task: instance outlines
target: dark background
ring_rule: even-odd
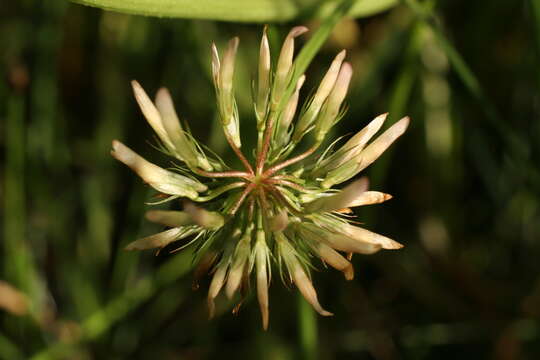
[[[189,252],[177,254],[127,253],[121,250],[130,241],[160,230],[142,218],[152,191],[109,155],[111,139],[119,139],[153,161],[165,165],[167,160],[152,148],[155,137],[139,112],[128,82],[136,78],[151,94],[160,86],[170,87],[179,115],[188,121],[195,136],[224,157],[231,157],[215,118],[215,100],[210,74],[210,42],[222,45],[233,35],[241,38],[236,84],[243,136],[248,145],[255,135],[249,83],[256,70],[258,43],[263,26],[196,20],[147,18],[114,13],[58,1],[12,1],[2,4],[0,23],[0,124],[1,278],[25,294],[31,303],[25,315],[0,312],[0,359],[26,359],[40,352],[43,359],[211,359],[215,358],[294,359],[302,357],[297,293],[274,278],[270,294],[270,329],[262,332],[256,301],[250,297],[237,316],[230,315],[231,304],[221,302],[216,320],[207,321],[206,298],[208,279],[202,280],[199,291],[192,291]],[[405,249],[355,257],[356,279],[347,283],[338,272],[320,266],[313,278],[322,304],[336,316],[318,319],[317,353],[320,359],[538,359],[540,355],[540,116],[540,3],[535,0],[500,0],[484,1],[442,0],[424,14],[403,4],[369,18],[342,20],[308,69],[305,90],[315,87],[335,54],[345,47],[355,72],[348,98],[349,112],[335,129],[335,136],[356,132],[376,115],[389,111],[389,125],[402,116],[411,115],[412,123],[406,134],[366,172],[372,188],[395,195],[392,201],[356,212],[369,228],[406,244]],[[293,23],[269,26],[274,57],[290,26],[303,23],[315,30],[318,21],[302,18]]]

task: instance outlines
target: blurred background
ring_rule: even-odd
[[[284,359],[316,358],[321,359],[539,359],[540,350],[540,0],[471,0],[403,1],[368,17],[341,20],[307,71],[304,98],[320,80],[334,55],[344,47],[355,72],[348,98],[349,112],[334,130],[335,136],[354,133],[379,113],[391,112],[387,126],[406,114],[413,119],[408,132],[366,172],[373,189],[395,195],[391,201],[356,212],[368,228],[406,244],[405,249],[354,257],[356,279],[346,283],[341,274],[320,264],[313,277],[322,305],[336,315],[330,318],[317,317],[318,339],[302,339],[297,291],[274,279],[270,294],[270,329],[262,332],[256,299],[249,298],[237,315],[231,315],[232,304],[221,301],[217,318],[207,321],[206,294],[209,279],[203,279],[197,292],[192,289],[191,251],[174,254],[128,253],[122,250],[126,243],[161,230],[142,219],[153,192],[125,167],[109,157],[111,139],[119,139],[152,161],[165,165],[168,160],[153,148],[155,138],[132,96],[129,81],[135,78],[152,94],[161,86],[170,88],[180,116],[189,123],[195,136],[224,158],[231,157],[217,122],[213,87],[210,74],[210,45],[213,40],[222,48],[230,36],[241,36],[236,78],[243,136],[249,144],[255,134],[250,82],[255,72],[262,25],[202,20],[153,18],[108,12],[63,1],[4,1],[0,9],[0,158],[1,247],[0,252],[0,359],[208,359],[219,358]],[[291,25],[304,24],[315,30],[321,22],[306,12],[288,22],[269,25],[273,57]]]

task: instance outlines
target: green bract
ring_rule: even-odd
[[[369,190],[367,180],[363,177],[340,190],[331,188],[355,176],[378,158],[407,129],[409,118],[401,119],[373,141],[369,142],[385,121],[386,114],[377,117],[337,150],[327,149],[316,156],[330,129],[343,116],[343,103],[352,74],[351,65],[345,61],[345,50],[338,54],[314,94],[297,115],[299,94],[306,76],[297,77],[295,91],[286,91],[295,77],[294,39],[308,30],[304,27],[294,27],[283,43],[275,71],[272,71],[267,36],[263,33],[257,77],[254,88],[254,109],[257,120],[258,138],[254,160],[250,161],[241,150],[240,121],[236,105],[233,82],[238,38],[232,39],[221,58],[216,46],[212,44],[212,68],[220,121],[226,138],[245,169],[232,171],[219,159],[206,153],[189,132],[181,127],[168,91],[163,89],[158,90],[155,105],[136,81],[132,82],[135,95],[143,113],[159,137],[162,149],[180,162],[176,171],[163,169],[145,160],[118,141],[114,140],[112,155],[135,171],[142,179],[162,194],[169,195],[164,201],[182,198],[183,211],[148,211],[147,219],[171,228],[164,232],[138,240],[127,246],[128,250],[162,248],[177,241],[186,239],[178,247],[195,246],[199,265],[198,272],[211,269],[212,277],[208,297],[210,313],[214,313],[214,301],[223,287],[229,299],[238,291],[245,296],[251,273],[255,272],[257,292],[264,329],[268,326],[268,288],[272,268],[276,266],[283,280],[294,283],[309,303],[323,316],[332,315],[321,307],[310,278],[311,259],[315,258],[343,272],[347,279],[353,279],[353,266],[342,253],[349,255],[353,253],[371,254],[381,249],[400,249],[402,245],[388,238],[356,226],[349,213],[351,207],[379,203],[390,199],[391,195]],[[309,144],[306,151],[297,154],[301,139]],[[314,140],[307,140],[305,135],[312,131]]]

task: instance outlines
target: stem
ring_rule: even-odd
[[[320,143],[317,143],[305,152],[295,157],[289,159],[281,163],[270,168],[264,172],[263,177],[267,177],[271,176],[276,172],[282,169],[298,162],[304,159],[309,156],[318,148],[319,144]]]
[[[246,169],[250,174],[254,174],[253,169],[247,159],[241,151],[234,143],[231,138],[227,135],[226,134],[226,138],[229,144],[237,156],[241,161]]]
[[[309,192],[309,191],[300,185],[294,183],[290,181],[279,179],[277,179],[271,178],[266,181],[272,184],[282,185],[287,186],[300,192]]]
[[[237,182],[233,183],[214,189],[206,196],[200,196],[193,200],[199,202],[205,202],[210,200],[230,190],[237,188],[242,187],[246,185],[246,183],[241,181],[242,182]]]
[[[255,183],[251,183],[246,187],[233,207],[230,211],[230,214],[233,215],[237,212],[240,207],[245,199],[251,192],[255,187],[256,185]]]
[[[263,141],[262,148],[260,152],[257,157],[257,163],[256,168],[257,174],[261,174],[263,170],[264,164],[269,150],[270,144],[270,140],[275,120],[275,113],[273,110],[270,115],[266,124]]]
[[[199,169],[194,169],[193,171],[199,175],[201,176],[213,178],[239,177],[242,178],[250,179],[254,176],[253,175],[247,172],[234,171],[224,172],[209,172]]]
[[[313,309],[302,296],[299,291],[297,294],[299,333],[301,352],[301,358],[307,360],[317,359],[317,319]]]

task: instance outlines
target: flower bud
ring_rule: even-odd
[[[305,205],[305,210],[309,212],[330,212],[349,207],[351,206],[350,204],[368,189],[368,179],[364,177],[347,186],[340,192],[334,195],[321,198]]]
[[[233,108],[233,82],[235,62],[237,50],[239,42],[239,37],[235,37],[230,40],[227,48],[223,57],[223,62],[221,66],[220,73],[220,90],[224,105],[225,114],[229,115],[232,114]],[[229,120],[228,116],[224,121],[226,124]]]
[[[234,294],[237,290],[240,285],[242,277],[244,276],[244,273],[247,269],[248,261],[251,249],[250,243],[251,239],[251,235],[252,229],[248,229],[237,244],[233,258],[234,258],[231,268],[230,268],[226,286],[226,295],[230,300]]]
[[[200,231],[200,230],[195,227],[190,229],[180,228],[173,228],[166,231],[155,234],[154,235],[139,239],[129,244],[124,249],[130,251],[137,250],[144,250],[158,248],[162,248],[175,241],[177,241],[189,236]]]
[[[269,219],[269,227],[271,231],[282,231],[286,228],[289,223],[289,219],[288,218],[286,209],[282,209],[279,213]]]
[[[194,223],[191,217],[187,212],[181,211],[152,210],[146,212],[146,219],[152,222],[160,224],[171,227],[177,227],[194,224]]]
[[[276,233],[276,240],[280,256],[284,261],[292,280],[306,300],[308,301],[317,312],[323,316],[332,316],[333,314],[323,309],[318,301],[317,294],[310,279],[308,277],[298,259],[296,251],[282,233]]]
[[[263,31],[263,35],[261,41],[260,48],[258,72],[258,80],[257,84],[258,88],[257,94],[256,107],[257,119],[260,124],[263,121],[265,116],[270,90],[270,78],[271,64],[270,51],[267,34],[267,28],[265,27]]]
[[[263,329],[267,331],[269,316],[269,306],[268,289],[270,273],[270,250],[266,244],[264,232],[259,230],[257,232],[257,240],[254,249],[254,260],[256,268],[257,294],[263,325]]]
[[[190,216],[193,222],[202,227],[208,229],[212,230],[216,230],[220,228],[224,225],[225,221],[224,217],[217,212],[208,211],[204,209],[197,206],[190,202],[185,202],[184,209],[186,213]]]
[[[213,55],[212,68],[214,72],[214,80],[218,99],[220,120],[221,120],[226,136],[232,140],[235,146],[240,148],[241,144],[239,130],[238,116],[233,89],[233,82],[235,62],[239,39],[236,37],[230,40],[220,65],[219,60],[219,56],[217,52],[217,48],[213,44],[212,51]]]
[[[160,113],[141,86],[137,81],[133,80],[131,83],[137,103],[138,103],[140,108],[148,122],[169,151],[174,148],[173,144],[170,139],[163,125]]]
[[[324,105],[316,125],[316,141],[322,141],[329,130],[335,123],[340,111],[341,105],[347,93],[348,88],[352,75],[352,68],[349,63],[345,62],[341,67],[335,84]]]
[[[403,248],[403,245],[389,238],[362,228],[354,226],[349,224],[345,224],[340,230],[345,234],[350,237],[358,241],[372,244],[376,244],[380,245],[383,249],[398,249]]]
[[[224,284],[227,272],[229,265],[229,259],[222,259],[222,260],[218,265],[211,282],[209,288],[207,300],[209,309],[209,319],[213,318],[215,311],[215,303],[214,301]]]
[[[281,148],[283,146],[287,143],[289,139],[288,130],[296,112],[297,107],[299,98],[299,92],[305,80],[305,75],[302,75],[297,82],[295,91],[289,100],[281,116],[279,121],[277,130],[275,134],[275,140],[278,144],[277,148]]]
[[[374,191],[365,191],[358,196],[358,198],[354,199],[350,205],[349,203],[349,207],[354,207],[368,205],[381,203],[391,199],[392,195],[380,192]]]
[[[292,274],[293,281],[300,291],[303,296],[306,300],[320,315],[325,316],[333,316],[333,313],[329,312],[322,308],[318,300],[317,294],[310,279],[308,277],[306,273],[298,261],[296,259],[292,264],[289,270]]]
[[[335,58],[332,63],[320,84],[308,107],[305,112],[301,117],[296,126],[292,141],[298,142],[303,137],[305,133],[315,120],[320,111],[323,104],[332,90],[334,86],[344,59],[346,55],[346,51],[342,50]]]
[[[275,106],[279,103],[288,84],[293,67],[292,67],[294,52],[294,39],[309,30],[303,26],[298,26],[291,29],[283,44],[277,64],[272,95],[273,106]]]
[[[354,176],[358,173],[358,165],[356,159],[352,159],[339,167],[329,172],[328,173],[325,179],[321,184],[322,187],[327,189],[332,187],[333,185],[341,183],[349,179]]]
[[[171,195],[184,196],[193,199],[197,198],[199,191],[206,191],[207,187],[197,181],[161,168],[149,162],[115,139],[112,144],[113,148],[111,155],[128,166],[141,177],[144,181],[157,190],[163,193]]]
[[[194,143],[187,137],[185,132],[181,126],[169,92],[165,87],[158,90],[156,97],[156,106],[161,116],[162,124],[169,139],[173,146],[171,151],[176,157],[185,162],[190,167],[199,167],[207,171],[211,171],[212,167],[205,156],[198,151]]]
[[[386,113],[378,116],[350,139],[338,150],[333,154],[321,162],[321,163],[313,172],[313,176],[315,177],[319,176],[339,167],[343,164],[355,157],[362,151],[366,144],[381,127],[389,113]]]
[[[393,125],[364,149],[357,158],[359,166],[358,172],[360,172],[376,160],[396,139],[404,133],[408,126],[410,121],[409,117],[404,117]]]
[[[354,270],[353,266],[350,262],[329,246],[321,242],[314,242],[313,249],[319,256],[323,261],[336,269],[343,272],[346,279],[351,281],[354,277]]]
[[[221,66],[219,56],[219,54],[216,46],[213,42],[211,46],[212,58],[212,63],[211,61],[213,79],[216,89],[219,89],[220,80],[220,70]]]

